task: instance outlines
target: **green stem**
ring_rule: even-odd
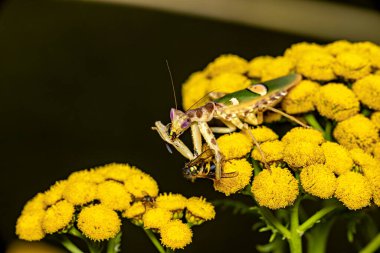
[[[335,205],[331,205],[326,207],[325,207],[317,212],[308,219],[301,225],[298,228],[298,233],[303,234],[309,229],[316,223],[320,221],[321,218],[333,211],[339,206]]]
[[[315,114],[309,113],[304,116],[304,118],[308,124],[312,126],[314,128],[322,132],[324,132],[324,130],[317,120],[316,119],[314,115]]]
[[[252,160],[252,161],[254,169],[254,175],[256,176],[261,172],[261,168],[260,167],[259,162],[253,159]]]
[[[120,231],[116,236],[108,241],[107,248],[107,253],[113,253],[120,252],[120,248],[122,232]]]
[[[378,233],[364,248],[359,252],[362,253],[372,253],[376,251],[376,250],[380,248],[380,233]]]
[[[149,238],[156,248],[160,253],[166,253],[165,249],[162,246],[152,231],[148,229],[144,229],[144,230]]]
[[[313,229],[308,233],[306,235],[308,242],[307,249],[308,247],[308,253],[325,253],[326,251],[326,247],[329,234],[332,226],[335,221],[335,217],[331,219],[330,219],[326,222],[320,223],[313,227]]]
[[[102,246],[93,241],[88,239],[78,230],[74,227],[73,227],[69,230],[69,234],[70,234],[79,238],[83,240],[87,244],[90,253],[100,253],[102,250]]]
[[[65,236],[60,240],[60,242],[69,252],[74,253],[83,253],[83,251],[82,251],[75,245]]]
[[[327,120],[324,133],[324,136],[327,141],[332,141],[332,134],[331,136],[332,128],[332,122],[329,120]]]
[[[273,214],[271,211],[266,208],[262,207],[259,206],[260,213],[262,214],[266,221],[267,221],[281,233],[285,238],[290,239],[291,235],[290,231],[284,226],[281,223]]]
[[[302,253],[302,234],[299,233],[299,212],[298,214],[299,207],[301,200],[300,196],[291,208],[290,213],[290,230],[291,236],[288,240],[290,248],[290,252],[293,253]]]

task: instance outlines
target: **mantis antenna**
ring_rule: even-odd
[[[166,63],[168,70],[171,82],[173,92],[175,103],[175,108],[178,109],[177,104],[177,102],[175,90],[174,83],[172,75],[169,64],[167,59],[166,58]]]

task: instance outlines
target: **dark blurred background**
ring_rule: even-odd
[[[203,195],[210,200],[225,197],[213,190],[211,181],[199,181],[193,184],[183,179],[180,169],[186,160],[177,153],[169,154],[159,136],[150,129],[155,120],[169,121],[169,108],[175,106],[165,59],[169,61],[179,99],[181,85],[192,72],[199,70],[220,54],[229,53],[240,55],[248,60],[259,55],[279,55],[291,44],[302,41],[312,41],[322,43],[337,39],[358,39],[355,35],[343,37],[339,34],[339,27],[333,27],[337,34],[325,35],[326,30],[305,32],[271,26],[270,20],[265,24],[252,24],[220,18],[212,18],[194,13],[176,14],[174,10],[168,11],[132,5],[118,4],[71,1],[31,1],[10,0],[0,3],[0,167],[2,171],[0,187],[0,251],[4,252],[7,245],[15,239],[14,228],[16,220],[25,202],[37,193],[45,190],[56,181],[67,177],[71,172],[113,162],[127,162],[137,166],[151,175],[158,181],[161,192],[179,192],[188,197]],[[218,210],[217,219],[194,229],[194,241],[184,252],[219,252],[244,251],[255,252],[255,244],[267,242],[268,234],[252,232],[250,226],[256,220],[247,216],[233,216],[229,210]],[[126,223],[123,238],[123,252],[155,252],[154,248],[139,228]],[[378,0],[356,1],[335,1],[346,4],[340,6],[362,11],[379,18]],[[344,234],[334,233],[330,246],[335,252],[352,252]],[[368,37],[363,36],[362,40],[380,38],[378,27],[373,22],[374,27],[366,26]],[[328,4],[332,1],[317,1]]]

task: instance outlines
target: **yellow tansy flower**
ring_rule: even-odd
[[[270,112],[266,111],[264,114],[264,122],[267,123],[272,123],[280,121],[282,119],[282,115],[278,113]]]
[[[362,168],[368,167],[379,167],[380,170],[380,165],[379,161],[375,160],[371,155],[367,153],[363,150],[359,148],[354,148],[349,151],[350,156],[351,156],[353,161],[355,164],[356,165]]]
[[[308,142],[316,144],[320,144],[324,142],[325,140],[321,132],[311,128],[310,128],[297,127],[293,128],[289,131],[283,136],[282,141],[286,144],[300,142]]]
[[[317,92],[320,86],[317,82],[315,82],[308,80],[302,80],[297,86],[290,90],[289,94],[282,100],[282,107],[286,113],[292,114],[305,113],[314,110],[313,98]]]
[[[360,105],[359,101],[351,90],[344,85],[339,83],[330,83],[321,87],[314,100],[316,108],[321,115],[333,120],[340,121],[344,120],[358,113]]]
[[[263,157],[262,157],[260,152],[259,152],[258,148],[256,148],[252,151],[251,155],[253,159],[263,162],[271,163],[272,162],[279,161],[283,159],[284,143],[280,141],[276,140],[274,141],[270,141],[262,143],[260,146],[265,156],[266,161],[263,161]]]
[[[363,166],[362,170],[363,168],[364,175],[369,182],[370,182],[371,190],[372,190],[374,203],[378,206],[380,206],[380,161],[379,161],[375,164]]]
[[[99,183],[104,181],[105,179],[103,175],[96,170],[94,169],[90,169],[92,170],[84,170],[73,172],[68,178],[69,183],[76,182],[84,182]]]
[[[226,178],[222,178],[218,181],[214,181],[214,188],[215,190],[223,193],[227,196],[234,193],[242,189],[249,184],[253,169],[249,163],[246,159],[235,159],[228,161],[224,164],[223,171],[225,173],[230,173],[237,172],[237,175],[234,177]]]
[[[141,173],[139,174],[131,175],[128,179],[124,181],[126,190],[130,193],[136,198],[142,198],[147,195],[153,197],[157,196],[159,191],[157,182],[149,175],[145,173]]]
[[[370,118],[375,127],[379,130],[380,130],[380,111],[379,111],[372,113],[371,118]]]
[[[250,130],[253,136],[254,136],[258,143],[261,143],[269,141],[273,141],[278,139],[278,135],[271,129],[265,126],[257,126],[259,127],[251,128]],[[252,142],[251,136],[248,134],[246,134],[247,138]]]
[[[67,201],[63,200],[59,202],[48,208],[43,218],[42,223],[42,227],[46,233],[51,234],[57,232],[62,229],[66,228],[72,220],[73,218],[74,212],[75,210],[73,205]]]
[[[271,62],[271,63],[263,67],[262,72],[262,77],[261,81],[265,81],[273,79],[287,75],[293,71],[294,67],[294,62],[290,59],[283,57],[275,57]]]
[[[215,212],[214,207],[211,203],[207,202],[204,198],[200,197],[192,197],[187,200],[187,206],[186,219],[189,223],[194,224],[199,224],[203,222],[204,221],[210,220],[215,218]]]
[[[99,199],[102,204],[107,207],[114,210],[124,210],[130,207],[130,203],[132,199],[131,195],[127,192],[123,184],[120,183],[115,181],[106,181],[98,185],[97,192],[97,199]]]
[[[376,75],[369,75],[355,82],[352,87],[353,92],[354,92],[361,102],[367,106],[372,109],[379,110],[380,110],[380,76]]]
[[[360,148],[364,150],[369,153],[372,152],[374,145],[379,139],[376,127],[374,125],[369,119],[364,116],[360,114],[345,120],[338,123],[333,132],[333,135],[337,142],[349,149]]]
[[[96,172],[101,175],[106,179],[110,179],[118,181],[122,181],[126,180],[129,176],[136,174],[140,174],[144,172],[135,167],[128,164],[112,163],[96,168]]]
[[[309,79],[323,81],[328,81],[332,80],[336,78],[333,68],[335,60],[334,57],[326,53],[312,51],[307,53],[302,57],[300,59],[297,64],[297,73],[301,74]]]
[[[54,204],[61,200],[63,197],[63,192],[65,189],[67,185],[67,181],[65,180],[60,180],[62,181],[58,181],[53,185],[51,186],[49,190],[44,193],[44,201],[47,206],[53,205]]]
[[[156,198],[155,203],[157,207],[169,210],[170,211],[174,211],[183,210],[186,206],[187,199],[182,195],[181,194],[163,193],[165,194],[161,194]]]
[[[336,187],[336,179],[334,173],[328,168],[324,165],[320,164],[316,164],[303,168],[300,174],[301,185],[306,192],[310,194],[318,197],[324,199],[331,198],[334,194]]]
[[[144,214],[146,210],[145,204],[139,201],[138,202],[134,202],[129,208],[122,213],[122,216],[126,218],[131,219],[138,217]]]
[[[246,77],[243,75],[235,73],[223,73],[212,79],[208,88],[207,92],[214,92],[231,93],[246,88],[251,85],[251,81]]]
[[[380,47],[377,45],[371,42],[366,41],[364,42],[358,42],[353,44],[353,51],[366,57],[370,60],[372,67],[376,68],[380,68]]]
[[[301,169],[303,167],[315,164],[320,164],[325,162],[325,159],[323,151],[321,147],[314,143],[302,141],[300,142],[293,142],[285,145],[284,152],[284,157],[283,159],[292,169],[297,170]]]
[[[172,217],[172,213],[166,209],[158,208],[153,208],[148,210],[147,210],[143,216],[143,219],[144,227],[150,229],[158,229],[169,222],[170,221]]]
[[[267,207],[271,209],[277,209],[286,207],[292,205],[296,199],[299,193],[298,184],[297,180],[293,176],[288,169],[283,169],[272,165],[270,170],[266,169],[262,171],[255,177],[253,181],[251,190],[254,197],[259,205]]]
[[[46,205],[44,199],[45,199],[45,195],[41,193],[38,193],[30,200],[25,204],[23,210],[22,209],[22,214],[27,213],[31,213],[35,212],[44,211],[47,206]]]
[[[35,241],[43,239],[45,235],[45,232],[43,231],[41,223],[43,218],[45,214],[45,212],[40,210],[40,211],[31,212],[23,213],[18,219],[16,225],[16,234],[20,239],[28,241]]]
[[[177,249],[183,249],[184,247],[192,242],[192,236],[193,234],[189,226],[183,223],[179,220],[173,220],[162,226],[160,230],[161,238],[161,243],[167,247],[168,247],[174,250]]]
[[[185,110],[189,109],[192,106],[199,101],[199,103],[198,102],[196,106],[201,106],[210,100],[207,98],[203,99],[205,100],[200,101],[199,100],[205,96],[209,89],[210,81],[203,72],[195,72],[190,76],[182,86],[182,90],[183,106]]]
[[[267,65],[271,64],[273,62],[274,58],[275,57],[269,56],[260,56],[253,59],[249,62],[248,69],[248,76],[255,78],[261,78],[263,75],[263,69],[265,69]]]
[[[367,57],[357,53],[353,52],[344,52],[337,55],[335,63],[333,67],[335,74],[349,80],[352,79],[356,80],[361,78],[371,73],[371,66],[370,62]]]
[[[369,205],[372,195],[370,185],[367,179],[362,175],[358,173],[354,172],[349,172],[339,176],[337,180],[337,188],[335,192],[335,197],[339,200],[348,208],[352,210],[356,210],[360,209]]]
[[[214,77],[223,73],[233,73],[242,74],[248,71],[248,62],[244,59],[236,55],[228,54],[226,55],[222,55],[217,58],[206,67],[204,71],[207,76]]]
[[[322,148],[325,158],[325,166],[331,170],[333,172],[338,175],[344,174],[345,173],[351,170],[353,166],[353,161],[347,149],[340,145],[336,143],[332,142],[327,142],[322,144]]]
[[[286,49],[285,54],[284,52],[285,57],[291,58],[292,59],[296,62],[302,58],[306,53],[311,52],[318,52],[323,53],[325,52],[322,46],[319,45],[315,43],[300,42],[300,43],[293,44],[290,48]]]
[[[253,146],[253,144],[243,133],[237,132],[235,132],[230,134],[226,134],[222,136],[217,139],[217,144],[219,147],[222,153],[225,157],[228,160],[236,158],[240,158],[244,156],[248,153],[249,153]]]
[[[88,181],[74,181],[70,180],[67,184],[63,193],[63,197],[71,203],[75,205],[83,205],[90,202],[94,200],[96,196],[96,188],[97,188],[95,183]]]
[[[84,207],[79,214],[77,222],[78,228],[82,231],[84,235],[92,240],[97,241],[107,240],[115,237],[120,230],[121,225],[121,221],[118,216],[116,212],[112,210],[101,205],[94,205],[92,206]]]
[[[373,150],[373,154],[376,159],[380,160],[380,142],[377,142],[374,146]]]
[[[328,44],[325,46],[325,50],[332,55],[335,56],[342,53],[351,51],[353,47],[353,45],[351,42],[344,40],[340,40]]]

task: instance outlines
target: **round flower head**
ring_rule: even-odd
[[[325,141],[323,136],[321,132],[317,130],[310,128],[296,127],[287,132],[283,137],[282,140],[285,144],[300,142],[307,142],[312,143],[318,145],[324,142]]]
[[[289,93],[282,101],[282,107],[286,113],[292,114],[305,113],[310,111],[314,111],[314,105],[312,99],[315,95],[319,89],[320,85],[316,82],[308,80],[302,80],[298,85],[291,89]]]
[[[379,130],[380,130],[380,111],[379,111],[372,113],[371,118],[370,118],[375,127]]]
[[[209,89],[210,81],[203,72],[196,72],[191,75],[182,86],[182,90],[183,106],[185,110],[189,109],[192,106],[197,102],[201,102],[196,106],[200,106],[206,103],[209,100],[205,99],[204,101],[199,101],[200,99],[204,97]]]
[[[366,178],[370,183],[371,189],[372,190],[374,203],[378,206],[380,206],[380,190],[379,192],[380,186],[380,161],[375,162],[377,163],[372,164],[368,164],[362,167],[362,169]]]
[[[338,123],[333,132],[333,135],[337,142],[349,149],[360,148],[364,150],[369,153],[372,152],[374,145],[379,139],[376,127],[374,125],[369,119],[364,116],[360,114]]]
[[[75,210],[73,205],[67,201],[66,200],[62,200],[49,208],[46,212],[44,217],[42,221],[42,227],[46,233],[51,234],[57,232],[62,229],[66,228],[72,220],[73,218],[74,212]]]
[[[254,197],[260,206],[264,206],[273,209],[277,209],[286,207],[292,205],[296,199],[299,193],[298,184],[297,180],[293,176],[288,169],[283,169],[272,165],[270,169],[265,169],[255,176],[253,181],[251,190]]]
[[[131,195],[127,192],[123,184],[120,183],[115,181],[106,181],[98,185],[97,192],[97,199],[99,199],[102,204],[107,207],[114,210],[123,210],[128,209],[132,200],[132,199]]]
[[[144,203],[143,203],[139,201],[138,202],[134,202],[131,206],[122,213],[122,216],[126,218],[131,219],[138,217],[144,214],[146,210]]]
[[[344,40],[338,40],[340,41],[335,41],[325,46],[325,50],[332,55],[335,56],[342,53],[352,50],[353,44],[348,41]]]
[[[374,146],[373,150],[373,154],[376,159],[380,160],[380,142],[377,142]]]
[[[248,71],[248,62],[244,59],[236,55],[228,54],[226,55],[222,55],[217,58],[206,67],[205,72],[206,76],[214,77],[223,73],[233,73],[242,74]]]
[[[219,147],[226,160],[228,160],[236,158],[240,158],[244,156],[248,153],[249,153],[253,146],[253,144],[243,133],[239,133],[235,132],[230,134],[226,134],[222,136],[217,139],[217,144]]]
[[[294,62],[290,59],[283,57],[275,57],[271,62],[271,63],[263,67],[262,72],[262,81],[265,81],[281,77],[289,74],[294,68]]]
[[[73,172],[68,178],[69,183],[76,182],[82,182],[99,183],[104,181],[105,179],[102,174],[97,171],[97,170],[92,169],[90,170],[84,170]]]
[[[358,113],[359,111],[360,104],[354,93],[348,88],[345,85],[336,83],[330,83],[321,87],[314,100],[315,105],[318,111],[321,115],[333,120],[340,121],[344,120]]]
[[[243,75],[235,73],[223,73],[213,78],[210,82],[210,84],[208,88],[208,92],[211,92],[216,91],[214,92],[230,93],[246,88],[251,85],[251,81],[246,77]]]
[[[51,186],[49,190],[44,193],[44,201],[47,206],[53,205],[59,201],[63,198],[63,192],[65,189],[67,185],[67,180],[60,180],[62,181],[58,181],[53,185]]]
[[[45,212],[40,210],[41,211],[36,211],[32,213],[23,213],[18,219],[16,225],[16,234],[20,239],[28,241],[37,241],[43,239],[45,235],[45,232],[43,231],[41,223],[43,218],[45,214]]]
[[[252,151],[251,155],[253,159],[263,162],[271,163],[272,162],[279,161],[283,159],[284,143],[280,141],[276,140],[274,141],[270,141],[262,143],[260,146],[265,156],[265,161],[264,161],[262,156],[257,147]]]
[[[372,109],[379,110],[380,110],[380,76],[376,75],[369,75],[357,81],[353,84],[352,89],[353,91],[362,103]]]
[[[367,57],[354,52],[344,52],[337,55],[335,64],[333,66],[335,74],[342,77],[346,79],[356,80],[361,78],[371,73],[371,66],[370,62]]]
[[[292,169],[297,170],[301,169],[302,167],[309,166],[315,164],[320,164],[325,162],[325,159],[323,151],[321,147],[314,143],[301,141],[302,142],[293,142],[285,145],[284,152],[284,157],[283,159]]]
[[[259,127],[251,128],[250,130],[253,136],[254,136],[258,143],[261,143],[269,141],[273,141],[278,139],[278,135],[271,129],[265,126],[257,126]],[[252,142],[251,136],[248,134],[246,134],[247,138]]]
[[[150,229],[158,229],[169,222],[170,221],[172,217],[172,213],[166,209],[158,208],[154,208],[146,211],[144,215],[143,214],[143,219],[144,227]]]
[[[153,197],[157,196],[159,191],[157,183],[151,176],[145,173],[141,173],[139,174],[131,175],[128,179],[124,181],[125,186],[126,190],[130,193],[136,198],[142,198],[147,195]]]
[[[354,43],[353,46],[353,51],[368,58],[371,63],[372,67],[376,68],[380,68],[380,47],[377,45],[371,42],[365,41],[367,42],[362,42]]]
[[[300,178],[303,189],[308,193],[317,197],[324,199],[331,198],[334,194],[336,187],[336,179],[334,173],[328,168],[325,165],[319,164],[313,165],[303,168],[300,174]]]
[[[297,43],[292,45],[290,48],[286,49],[285,54],[284,52],[285,57],[287,57],[293,59],[293,61],[297,62],[306,54],[310,52],[317,52],[324,53],[324,51],[323,47],[315,43],[314,43],[300,42],[302,43]]]
[[[161,243],[167,247],[168,247],[174,250],[177,249],[183,249],[184,247],[192,242],[192,232],[188,225],[187,225],[183,223],[179,220],[173,220],[162,226],[160,230],[161,238]]]
[[[183,195],[179,194],[165,193],[160,195],[156,198],[156,199],[155,203],[158,208],[161,208],[166,209],[170,211],[174,211],[183,210],[186,206],[186,202],[187,200]]]
[[[31,213],[35,212],[44,211],[46,207],[46,205],[44,201],[45,195],[41,193],[39,193],[36,195],[30,200],[26,203],[22,211],[22,214],[27,213]]]
[[[211,203],[207,202],[204,198],[200,197],[192,197],[187,200],[187,209],[186,218],[189,223],[194,224],[199,224],[203,222],[204,221],[210,220],[215,218],[215,212],[214,207]]]
[[[263,69],[267,68],[265,67],[267,66],[273,62],[274,58],[275,57],[269,56],[260,56],[253,59],[249,62],[248,69],[248,76],[255,78],[261,78],[263,74]]]
[[[336,198],[342,202],[346,207],[352,210],[356,210],[360,209],[369,205],[372,196],[372,192],[368,180],[362,175],[358,173],[354,172],[349,172],[339,176],[337,180],[337,187],[335,193]]]
[[[96,172],[101,175],[106,179],[110,179],[118,181],[123,181],[127,179],[131,175],[143,173],[142,171],[135,167],[128,164],[112,163],[96,168]]]
[[[329,81],[335,79],[335,75],[333,70],[333,66],[335,61],[334,57],[326,53],[312,51],[307,53],[298,61],[297,66],[297,73],[301,74],[306,77],[313,80],[325,81]]]
[[[78,227],[84,235],[94,241],[98,241],[107,240],[115,237],[120,230],[121,222],[116,212],[112,210],[101,205],[94,205],[92,206],[84,207],[79,214],[77,222]]]
[[[266,111],[264,114],[264,122],[267,123],[274,123],[280,121],[282,119],[282,115],[278,113],[270,112]]]
[[[232,173],[236,172],[238,174],[234,177],[222,178],[218,181],[214,181],[214,188],[215,190],[223,193],[227,196],[234,193],[242,189],[249,184],[253,169],[249,163],[246,159],[235,159],[228,161],[224,164],[223,171],[225,173]]]
[[[353,160],[354,164],[360,167],[373,166],[375,166],[380,165],[377,160],[374,159],[371,155],[367,153],[363,150],[359,148],[354,148],[349,151],[349,153]]]
[[[75,205],[83,205],[90,202],[94,200],[96,196],[96,184],[92,182],[86,181],[80,182],[82,181],[73,181],[69,180],[67,184],[63,193],[63,196],[66,200]]]
[[[351,170],[353,166],[353,161],[347,149],[344,147],[336,143],[332,142],[327,142],[322,144],[322,148],[325,158],[325,166],[330,169],[330,171],[334,172],[335,174],[340,175],[345,173]]]

